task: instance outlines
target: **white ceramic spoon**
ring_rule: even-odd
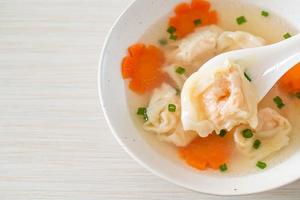
[[[222,54],[215,57],[204,64],[199,70],[204,70],[208,69],[213,70],[224,63],[227,59],[231,60],[235,62],[246,69],[246,73],[251,77],[252,82],[255,86],[257,90],[258,100],[261,101],[264,97],[284,74],[295,65],[300,62],[300,34],[275,44],[256,48],[246,49],[234,51]]]

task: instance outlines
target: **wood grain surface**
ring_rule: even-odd
[[[97,89],[97,68],[99,54],[105,37],[110,27],[119,14],[133,0],[0,0],[0,200],[111,200],[115,199],[142,200],[170,199],[175,200],[203,199],[208,200],[232,199],[241,200],[260,199],[285,200],[300,199],[300,182],[295,183],[274,191],[253,196],[235,197],[237,198],[209,196],[186,190],[158,178],[141,167],[126,154],[113,138],[104,119],[98,100]]]

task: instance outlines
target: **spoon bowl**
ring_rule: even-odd
[[[254,48],[239,50],[228,52],[217,56],[213,58],[204,64],[199,70],[208,71],[206,70],[213,71],[223,64],[225,60],[232,60],[234,61],[245,69],[245,71],[250,78],[256,89],[258,100],[261,101],[265,96],[282,76],[294,66],[300,62],[300,34],[297,35],[278,43],[266,46]]]

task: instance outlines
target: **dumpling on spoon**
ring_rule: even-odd
[[[200,68],[200,70],[192,75],[185,83],[181,94],[182,112],[181,118],[183,124],[184,130],[192,130],[197,132],[202,137],[206,137],[214,131],[219,134],[221,130],[225,129],[229,131],[240,124],[249,124],[251,127],[256,128],[258,123],[257,114],[257,105],[258,103],[254,87],[244,74],[244,70],[238,65],[230,61],[226,61],[223,66],[218,67],[214,69]]]

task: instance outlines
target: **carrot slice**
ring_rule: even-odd
[[[145,45],[143,44],[137,44],[133,45],[128,49],[130,56],[135,57],[139,57],[143,52],[145,48]]]
[[[132,66],[135,66],[137,62],[137,60],[132,57],[128,56],[124,58],[122,62],[122,74],[124,79],[130,78],[133,72],[134,67],[133,69]]]
[[[164,56],[160,49],[152,45],[147,46],[143,44],[135,44],[128,48],[128,56],[124,57],[122,64],[122,75],[124,79],[129,79],[129,88],[134,92],[142,94],[155,88],[159,86],[163,82],[165,78],[165,74],[162,72],[161,68],[163,64],[164,60]]]
[[[209,17],[208,18],[209,22],[207,23],[211,24],[215,24],[218,23],[218,15],[216,11],[213,11],[209,13]]]
[[[230,159],[231,154],[233,147],[233,143],[232,134],[228,134],[224,137],[219,136],[214,133],[205,138],[200,138],[202,137],[197,138],[191,143],[187,146],[179,149],[179,155],[191,166],[200,170],[206,170],[207,168],[218,169],[222,164],[227,163]]]
[[[182,3],[178,5],[174,8],[176,9],[174,10],[177,15],[185,14],[189,12],[190,10],[190,5],[187,3]]]
[[[211,5],[208,1],[198,0],[193,0],[191,4],[192,9],[196,9],[204,11],[209,11],[211,7]]]
[[[296,93],[300,92],[300,63],[299,63],[296,65],[291,69],[280,79],[279,84],[280,88],[289,93]]]
[[[175,12],[175,16],[171,17],[169,20],[169,26],[176,28],[176,30],[175,34],[178,38],[182,38],[187,35],[195,31],[196,27],[201,26],[203,26],[213,24],[217,24],[218,22],[218,17],[217,12],[213,10],[211,11],[210,12],[211,5],[208,1],[202,0],[192,0],[191,4],[186,3],[182,3],[176,6],[174,10]],[[196,24],[195,21],[199,21]],[[199,22],[200,19],[200,24]]]

